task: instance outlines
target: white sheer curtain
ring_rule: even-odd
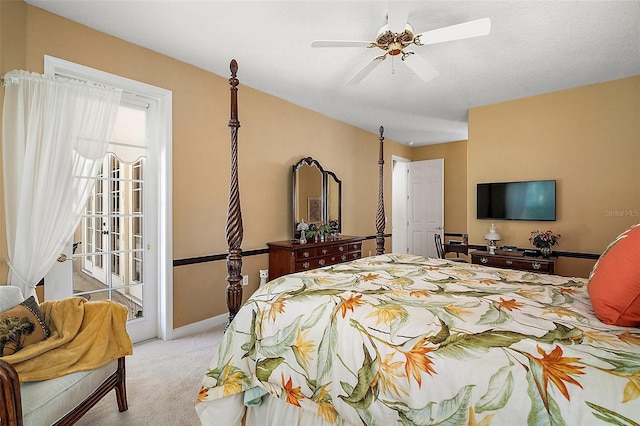
[[[116,117],[122,91],[91,84],[21,71],[11,71],[5,75],[5,89],[2,134],[4,191],[9,273],[9,284],[20,287],[25,297],[35,296],[35,287],[53,265],[75,229],[94,183],[91,178],[97,176],[106,151]]]

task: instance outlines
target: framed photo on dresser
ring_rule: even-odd
[[[322,223],[322,209],[321,198],[308,197],[308,217],[310,223]]]

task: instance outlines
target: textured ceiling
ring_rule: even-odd
[[[486,36],[411,48],[440,72],[439,77],[424,83],[397,58],[386,60],[357,85],[345,85],[346,81],[382,51],[364,48],[311,48],[312,40],[374,40],[378,29],[384,24],[387,12],[401,6],[397,1],[259,1],[125,0],[25,0],[30,4],[117,37],[229,78],[229,60],[238,60],[240,85],[249,86],[374,133],[383,124],[386,137],[402,143],[419,145],[467,139],[467,112],[469,108],[640,74],[640,1],[424,1],[402,2],[409,10],[409,22],[418,33],[485,17],[491,18],[491,33]]]

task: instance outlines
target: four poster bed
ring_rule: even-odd
[[[384,254],[384,210],[382,206],[382,132],[381,128],[379,200],[376,221],[378,247],[376,256],[277,278],[258,289],[243,306],[229,307],[232,320],[203,380],[195,410],[204,424],[291,425],[357,424],[476,425],[606,424],[637,425],[640,419],[640,314],[625,326],[604,324],[595,314],[589,280],[495,268],[405,254]],[[617,241],[638,243],[638,226]],[[604,253],[598,270],[608,271]]]

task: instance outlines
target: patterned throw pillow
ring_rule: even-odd
[[[4,312],[0,313],[0,356],[10,355],[29,345],[45,340],[49,335],[49,330],[46,325],[33,295],[20,304]]]

